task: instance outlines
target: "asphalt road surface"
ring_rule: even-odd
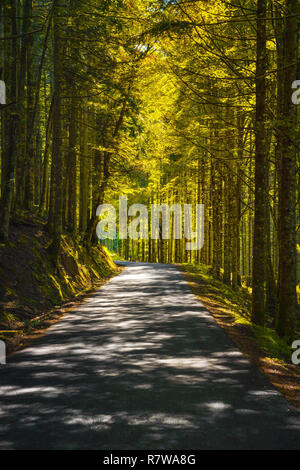
[[[29,347],[13,355],[6,366],[0,366],[0,449],[78,449],[127,450],[150,449],[172,450],[231,449],[300,449],[300,414],[275,390],[258,370],[240,352],[192,293],[188,285],[177,270],[172,266],[135,263],[126,263],[126,269],[89,298],[86,302],[68,314]]]

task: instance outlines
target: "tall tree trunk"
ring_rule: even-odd
[[[12,103],[7,114],[9,120],[8,129],[7,155],[6,174],[3,189],[1,203],[0,226],[0,242],[7,242],[9,234],[9,224],[11,215],[15,185],[15,180],[17,157],[17,134],[18,124],[17,101],[17,63],[16,59],[18,50],[16,37],[17,35],[17,4],[16,0],[12,0],[10,8],[11,22],[11,36],[16,38],[12,39],[10,66],[10,81],[11,79],[9,97]]]
[[[257,0],[257,41],[256,64],[256,104],[255,127],[255,202],[254,223],[253,246],[252,296],[252,321],[256,324],[263,326],[265,319],[265,294],[264,290],[265,278],[265,225],[267,181],[266,174],[266,144],[265,140],[266,136],[265,122],[266,108],[266,68],[267,60],[266,37],[266,26],[267,4],[266,0]]]
[[[34,82],[34,38],[32,34],[29,34],[27,42],[27,81],[26,85],[27,95],[27,106],[26,113],[27,117],[26,128],[26,135],[25,158],[26,163],[25,168],[25,198],[24,202],[26,208],[31,209],[33,208],[35,200],[35,159],[34,136],[34,131],[32,126],[34,109],[34,89],[35,91]],[[30,17],[29,19],[31,27],[32,22],[32,0],[30,0],[28,13]]]
[[[61,9],[60,0],[54,0],[53,5],[53,50],[54,78],[53,115],[53,122],[52,126],[53,130],[52,143],[52,160],[51,177],[53,184],[51,185],[52,199],[51,211],[49,212],[48,226],[53,235],[53,241],[49,248],[49,252],[52,254],[55,264],[57,264],[60,251],[62,230],[63,212],[63,181],[62,176],[64,173],[64,165],[62,149],[61,108],[62,78],[62,67],[63,59],[62,54],[61,23]]]
[[[296,107],[291,101],[292,83],[296,78],[298,51],[298,20],[297,16],[298,4],[298,0],[286,0],[286,9],[284,43],[285,48],[283,90],[283,105],[281,130],[280,161],[279,211],[279,302],[277,324],[277,331],[280,336],[293,335],[297,301],[296,290],[296,237],[295,214],[296,154],[295,145],[293,141],[297,124],[296,115]]]

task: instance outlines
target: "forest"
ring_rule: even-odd
[[[120,195],[127,196],[130,204],[204,204],[205,235],[203,249],[195,251],[185,251],[184,241],[174,239],[108,240],[101,242],[124,259],[156,263],[205,265],[210,267],[214,277],[236,290],[247,287],[252,297],[251,321],[256,325],[273,327],[279,336],[291,339],[297,334],[299,322],[300,272],[300,117],[297,106],[300,83],[299,34],[300,28],[300,7],[297,0],[2,0],[0,8],[0,79],[6,84],[6,102],[0,105],[1,119],[1,195],[0,234],[1,246],[10,248],[13,224],[27,217],[39,217],[52,240],[47,249],[55,264],[59,265],[62,235],[66,233],[88,249],[99,243],[96,235],[97,207],[105,203],[118,203]]]

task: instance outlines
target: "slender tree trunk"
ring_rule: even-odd
[[[52,254],[55,264],[57,264],[60,251],[62,230],[63,218],[63,181],[62,176],[64,173],[64,165],[62,149],[62,131],[61,127],[62,123],[61,108],[62,78],[62,69],[63,59],[62,54],[61,23],[61,7],[60,0],[54,0],[53,5],[53,48],[54,78],[53,113],[53,127],[52,148],[52,161],[51,178],[53,182],[51,186],[52,197],[52,204],[49,216],[48,225],[54,237],[52,243],[49,248],[49,252]]]
[[[266,193],[268,185],[266,174],[266,144],[265,140],[266,136],[265,122],[266,108],[266,66],[267,60],[266,37],[266,28],[267,4],[266,0],[257,0],[257,42],[256,65],[256,105],[255,128],[255,202],[254,223],[253,246],[252,297],[252,321],[256,324],[263,326],[265,319],[265,294],[264,290],[265,278],[265,225],[266,203]]]
[[[17,101],[17,62],[15,59],[17,56],[17,39],[13,39],[11,49],[12,55],[10,61],[11,70],[10,73],[11,84],[10,89],[10,99],[13,104],[11,105],[8,113],[7,114],[9,120],[8,129],[7,156],[8,161],[6,167],[7,172],[4,182],[1,204],[0,227],[0,242],[7,242],[9,234],[9,224],[11,216],[12,207],[15,188],[15,181],[17,158],[17,134],[18,124]],[[10,12],[11,18],[11,36],[13,37],[17,36],[17,23],[16,19],[17,13],[17,4],[16,0],[12,0]]]

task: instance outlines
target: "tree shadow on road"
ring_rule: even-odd
[[[75,311],[69,314],[30,347],[14,355],[9,364],[1,369],[0,448],[5,449],[248,449],[276,449],[298,448],[300,441],[300,416],[237,349],[193,295],[178,271],[171,267],[136,263],[112,280]]]

